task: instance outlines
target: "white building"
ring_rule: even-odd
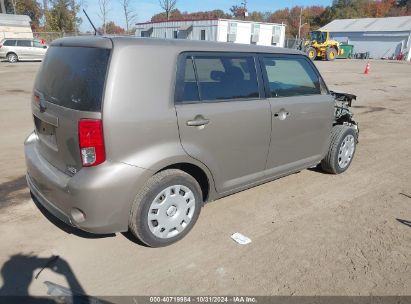
[[[285,33],[285,24],[280,24],[227,19],[206,19],[204,20],[190,20],[172,21],[156,22],[138,23],[135,35],[141,37],[148,37],[174,39],[205,40],[209,41],[228,42],[247,44],[253,44],[271,46],[284,47]]]
[[[405,54],[407,59],[410,60],[411,54],[410,50],[411,44],[411,16],[403,16],[401,17],[369,18],[355,19],[338,19],[333,21],[321,28],[323,30],[328,30],[332,38],[338,41],[354,45],[354,53],[360,53],[369,52],[371,58],[377,59],[394,57],[400,53]]]
[[[4,14],[0,14],[0,41],[4,38],[33,38],[32,30],[30,24],[31,20],[29,16],[24,15]]]

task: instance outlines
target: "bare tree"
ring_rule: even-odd
[[[126,29],[126,33],[129,34],[130,27],[135,21],[137,17],[137,15],[133,6],[133,0],[118,0],[120,3],[121,7],[122,7],[125,20]]]
[[[11,0],[11,3],[13,7],[13,14],[16,14],[16,10],[17,0]]]
[[[111,0],[98,0],[99,9],[100,11],[99,16],[103,23],[103,33],[106,34],[106,29],[107,17],[110,10],[110,7],[109,7]]]
[[[167,20],[169,20],[170,16],[170,12],[175,8],[177,1],[178,0],[159,0],[160,7],[165,11]]]

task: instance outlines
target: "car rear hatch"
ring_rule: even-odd
[[[79,144],[79,121],[85,119],[102,120],[102,105],[104,94],[106,78],[112,46],[112,41],[107,38],[91,38],[66,38],[55,41],[49,48],[40,70],[37,75],[32,96],[32,108],[35,130],[38,136],[37,148],[41,155],[51,164],[58,169],[71,175],[75,174],[82,166],[82,159]]]

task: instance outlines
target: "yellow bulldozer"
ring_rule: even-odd
[[[340,48],[340,43],[335,40],[331,40],[329,32],[324,30],[318,30],[310,33],[310,39],[305,41],[303,44],[303,49],[311,60],[319,59],[332,61],[338,56],[343,54],[344,50]]]

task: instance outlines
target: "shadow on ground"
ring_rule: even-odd
[[[93,239],[112,237],[117,235],[113,233],[109,234],[94,234],[83,231],[75,227],[69,225],[61,221],[54,216],[44,207],[41,204],[36,197],[32,195],[27,186],[26,177],[22,176],[17,179],[0,184],[0,209],[9,206],[14,203],[19,203],[24,202],[31,198],[34,203],[41,213],[54,225],[66,233],[75,235],[82,238]],[[124,232],[122,235],[130,241],[136,244],[145,247],[149,247],[143,243],[136,238],[129,232]]]
[[[395,219],[402,224],[407,225],[405,226],[411,227],[411,221],[406,220],[402,219],[397,219],[399,218]]]
[[[3,284],[0,288],[0,303],[56,303],[57,297],[61,297],[65,298],[64,303],[73,303],[80,304],[91,303],[89,298],[85,294],[84,290],[74,274],[69,264],[63,259],[57,256],[53,256],[49,258],[42,258],[32,255],[17,254],[10,257],[3,265],[1,269],[1,275]],[[54,297],[33,297],[29,295],[29,288],[33,280],[41,279],[41,271],[47,268],[65,277],[69,288],[66,288],[50,282],[44,282],[47,293]]]
[[[26,200],[30,198],[29,192],[28,190],[25,176],[21,176],[13,180],[5,182],[0,185],[0,208],[6,207],[14,203],[18,203]]]
[[[307,170],[319,173],[322,174],[329,175],[331,174],[327,172],[322,169],[321,164],[318,164],[317,166],[309,168]]]
[[[129,231],[125,232],[123,232],[122,235],[131,242],[132,242],[137,245],[148,248],[152,248],[142,242],[137,238]]]

